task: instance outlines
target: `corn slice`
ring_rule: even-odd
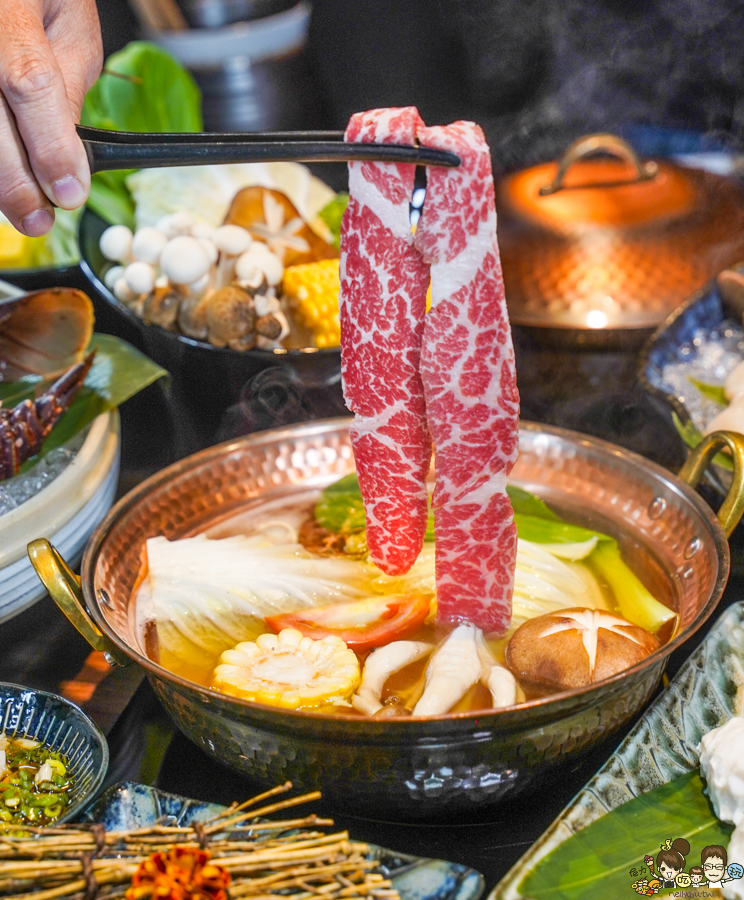
[[[339,346],[340,342],[339,307],[338,302],[340,288],[339,259],[328,259],[286,268],[283,277],[282,289],[299,324],[310,331],[319,347],[323,348]]]
[[[317,641],[304,636],[296,629],[288,628],[277,634],[262,634],[253,642],[244,642],[223,653],[213,675],[212,686],[218,690],[244,699],[288,709],[309,709],[345,703],[358,686],[360,679],[360,670],[357,657],[340,638],[331,635]]]

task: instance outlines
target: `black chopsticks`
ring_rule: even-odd
[[[365,161],[407,163],[423,166],[458,167],[461,161],[457,154],[431,148],[407,145],[347,143],[341,131],[221,133],[163,133],[151,134],[110,131],[78,126],[77,131],[85,147],[92,172],[120,169],[278,161],[321,162]]]

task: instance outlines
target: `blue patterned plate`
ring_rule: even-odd
[[[147,785],[125,782],[108,789],[80,818],[81,821],[102,823],[107,830],[117,831],[146,826],[168,816],[170,825],[182,825],[195,821],[203,821],[217,815],[225,808],[221,805],[190,799],[164,792]],[[400,854],[374,845],[369,845],[369,857],[378,861],[383,873],[390,878],[403,900],[479,900],[484,890],[484,877],[478,872],[461,864]]]
[[[495,888],[486,900],[526,900],[520,890],[520,884],[536,864],[565,841],[594,821],[629,800],[696,769],[698,765],[697,745],[704,734],[741,712],[744,701],[744,602],[738,602],[724,613],[701,645],[684,664],[668,687],[648,710],[606,763]]]
[[[639,356],[638,379],[645,390],[655,398],[666,413],[672,413],[676,419],[675,426],[687,448],[699,440],[699,433],[711,418],[723,408],[713,400],[703,396],[699,398],[700,413],[694,422],[685,397],[676,393],[664,379],[664,366],[688,362],[691,348],[696,336],[700,331],[711,332],[726,322],[735,321],[740,318],[738,314],[728,309],[715,281],[711,281],[672,313],[650,338]],[[729,472],[717,465],[711,465],[705,477],[715,489],[725,495],[730,479]],[[695,392],[696,388],[690,385],[690,391]]]

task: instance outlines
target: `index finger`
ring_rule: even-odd
[[[0,29],[0,88],[15,118],[18,131],[25,146],[29,164],[38,183],[48,198],[62,208],[72,209],[84,204],[90,185],[90,175],[87,157],[75,130],[75,124],[63,77],[44,30],[43,13],[38,0],[3,0],[4,22],[12,22],[14,26]]]

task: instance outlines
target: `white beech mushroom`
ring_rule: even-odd
[[[123,277],[125,269],[124,265],[114,265],[105,274],[103,279],[104,283],[109,290],[113,291],[115,285],[119,278]]]
[[[184,210],[180,210],[176,212],[163,217],[156,223],[156,228],[164,233],[169,239],[180,235],[189,235],[196,222],[195,216],[189,212]]]
[[[236,263],[235,272],[239,279],[250,278],[253,270],[258,269],[263,272],[269,285],[274,286],[280,284],[284,271],[284,266],[280,258],[275,254],[263,243],[256,241],[251,245],[249,249],[240,256]]]
[[[127,304],[133,304],[140,296],[131,289],[123,275],[115,282],[113,289],[114,296],[119,300]]]
[[[467,622],[458,626],[446,639],[433,655],[426,669],[426,685],[422,696],[414,708],[413,715],[431,716],[448,712],[480,678],[482,667],[477,645],[477,637],[480,631]]]
[[[133,236],[132,232],[127,226],[121,225],[115,225],[106,229],[102,234],[99,241],[99,247],[104,257],[110,261],[121,262],[128,261],[131,251]]]
[[[153,227],[143,227],[134,234],[131,246],[131,253],[135,261],[154,265],[158,264],[161,253],[168,241],[168,237],[161,231]]]
[[[369,716],[382,709],[381,694],[384,686],[389,677],[396,672],[426,655],[432,648],[429,643],[410,641],[396,641],[372,651],[364,665],[361,684],[356,694],[352,696],[351,702],[355,709]]]
[[[240,226],[228,224],[215,229],[211,239],[220,253],[215,282],[218,288],[230,282],[234,273],[236,260],[249,249],[253,241],[249,232]]]
[[[198,239],[187,235],[180,235],[171,239],[162,251],[160,262],[162,271],[172,283],[189,285],[197,281],[209,272],[210,266],[209,259]]]
[[[148,294],[153,290],[155,279],[155,271],[152,266],[145,262],[135,262],[128,265],[124,272],[124,277],[131,291],[137,295]]]

